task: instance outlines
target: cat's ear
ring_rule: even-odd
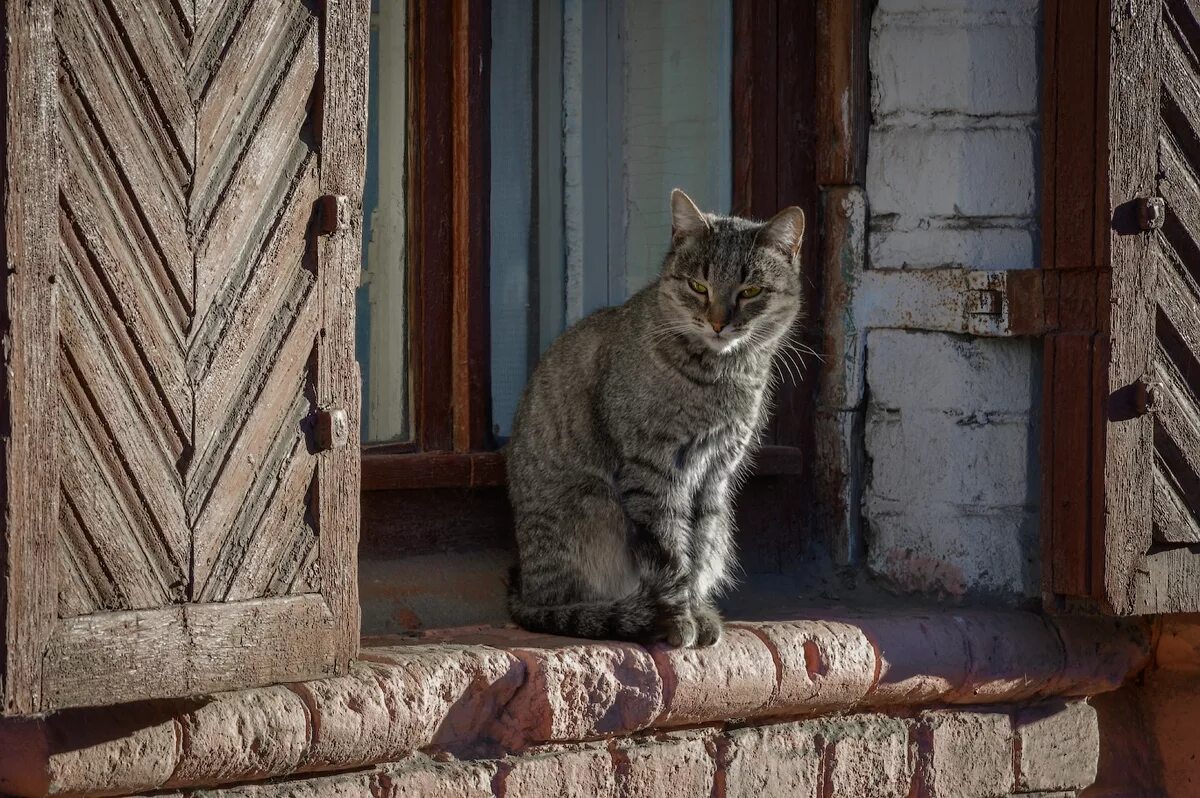
[[[677,187],[671,194],[672,226],[672,241],[677,242],[683,239],[697,237],[710,231],[708,220],[688,195]]]
[[[759,242],[765,245],[773,246],[789,258],[794,258],[798,252],[802,243],[805,229],[805,214],[799,207],[791,206],[777,213],[764,227],[759,235]]]

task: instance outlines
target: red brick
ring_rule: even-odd
[[[65,712],[50,719],[8,719],[0,723],[0,793],[19,795],[75,795],[87,793],[113,793],[155,789],[166,782],[177,763],[179,736],[170,706],[131,705],[85,710],[85,717]]]
[[[577,741],[633,732],[650,727],[663,708],[663,683],[649,653],[642,647],[624,643],[572,642],[561,646],[532,648],[516,648],[511,651],[524,662],[527,674],[524,684],[506,707],[500,722],[500,739],[511,749],[530,742]]]
[[[492,798],[492,783],[497,769],[495,763],[457,763],[441,764],[422,761],[381,767],[375,781],[377,785],[373,791],[373,798],[416,798],[420,796],[443,798]]]
[[[709,741],[704,737],[693,734],[667,735],[662,741],[634,741],[616,750],[614,757],[618,762],[618,780],[623,798],[657,798],[662,795],[677,798],[708,798],[712,793],[716,768],[715,762],[707,747]]]
[[[1027,613],[1001,612],[969,612],[955,615],[955,620],[962,631],[968,647],[970,665],[965,685],[944,698],[949,703],[976,703],[1025,700],[1040,694],[1055,684],[1065,665],[1065,655],[1061,641],[1054,629],[1043,617]]]
[[[737,625],[754,630],[774,650],[780,670],[779,687],[772,700],[772,711],[781,713],[787,710],[810,712],[832,709],[844,709],[858,704],[866,697],[874,682],[877,663],[874,648],[859,626],[833,621],[797,621]]]
[[[1011,723],[1007,714],[982,712],[940,710],[923,713],[919,721],[918,732],[921,748],[918,755],[918,778],[923,790],[922,798],[993,798],[1006,795],[1014,789],[1013,746]]]
[[[874,613],[861,615],[839,611],[825,613],[825,618],[858,627],[874,648],[877,662],[877,679],[864,703],[875,707],[896,706],[935,702],[945,695],[963,687],[967,680],[971,663],[968,646],[962,630],[950,613]]]
[[[610,753],[605,749],[589,748],[526,756],[510,759],[501,764],[501,768],[510,767],[507,773],[502,770],[498,794],[508,798],[604,798],[617,795],[614,764]]]
[[[1065,666],[1054,692],[1075,696],[1088,696],[1117,689],[1128,679],[1143,670],[1149,662],[1149,628],[1146,621],[1139,619],[1127,619],[1063,616],[1051,620],[1063,641],[1065,650]]]
[[[815,723],[813,729],[825,746],[825,767],[827,784],[831,790],[830,798],[869,796],[873,798],[908,798],[912,786],[916,757],[915,743],[910,742],[909,725],[905,720],[881,715],[864,714],[845,716]]]
[[[471,748],[487,732],[500,708],[509,701],[523,680],[524,668],[514,656],[491,648],[443,645],[436,646],[377,648],[363,651],[373,662],[359,663],[350,676],[306,682],[292,687],[303,698],[314,718],[314,740],[303,761],[306,769],[331,769],[399,759],[415,749],[431,747],[457,751]]]
[[[707,648],[675,649],[663,645],[655,646],[651,650],[663,679],[666,696],[666,710],[659,719],[659,724],[680,725],[723,719],[759,716],[768,709],[776,686],[776,668],[772,653],[764,642],[750,629],[730,627],[718,645]]]
[[[166,786],[217,785],[243,780],[252,780],[290,774],[296,769],[308,744],[309,732],[307,713],[300,698],[285,687],[277,686],[221,694],[181,718],[183,733],[178,765]]]
[[[736,730],[730,733],[721,753],[726,798],[816,798],[820,782],[821,750],[809,724],[794,723]]]
[[[1017,711],[1013,721],[1017,744],[1017,785],[1023,791],[1077,790],[1090,786],[1096,779],[1100,744],[1097,712],[1083,701],[1069,703],[1051,702]]]

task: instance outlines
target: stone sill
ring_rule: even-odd
[[[397,761],[418,751],[436,758],[493,758],[533,747],[737,721],[796,718],[866,710],[901,712],[948,705],[1010,704],[1054,697],[1083,697],[1113,690],[1149,662],[1149,630],[1145,624],[1097,618],[1048,619],[1030,613],[982,611],[855,614],[827,610],[792,620],[731,623],[721,644],[706,650],[681,650],[540,636],[509,628],[443,630],[408,640],[367,641],[350,675],[183,700],[63,711],[45,718],[0,721],[0,792],[15,795],[111,795],[159,789],[216,786],[307,773],[331,772]]]

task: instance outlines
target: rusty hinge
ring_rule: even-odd
[[[318,235],[330,235],[346,231],[350,226],[350,205],[348,197],[344,195],[323,195],[316,201],[316,227]]]
[[[315,415],[315,436],[318,451],[326,451],[345,447],[349,441],[349,420],[346,411],[341,408],[324,408],[317,411]]]
[[[1165,218],[1165,200],[1160,197],[1144,197],[1137,200],[1137,212],[1138,224],[1141,230],[1148,231],[1159,229],[1163,226]]]

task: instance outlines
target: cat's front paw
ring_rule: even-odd
[[[715,608],[709,607],[701,607],[693,610],[693,616],[697,629],[695,645],[702,648],[714,645],[720,641],[723,635],[723,621]]]
[[[698,627],[696,622],[688,611],[680,610],[677,614],[673,614],[663,619],[662,626],[663,638],[668,645],[678,648],[685,647],[693,647],[696,643],[698,632]]]

